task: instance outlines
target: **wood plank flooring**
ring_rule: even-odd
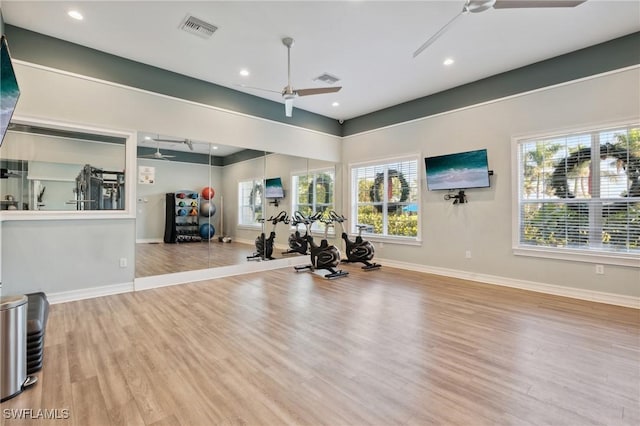
[[[67,303],[52,306],[47,330],[44,366],[36,386],[2,405],[2,424],[13,425],[67,424],[72,425],[433,425],[640,425],[640,311],[389,268],[366,273],[349,264],[350,276],[332,282],[312,274],[285,269]],[[6,409],[69,409],[69,420],[6,420]]]
[[[155,243],[136,243],[136,269],[135,274],[136,278],[217,267],[235,265],[248,262],[246,257],[253,254],[256,246],[237,242],[223,243],[213,240],[209,242],[200,242],[173,244]]]

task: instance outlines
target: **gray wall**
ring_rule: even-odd
[[[221,185],[221,168],[207,165],[156,160],[138,158],[138,166],[148,166],[155,167],[155,184],[137,184],[136,227],[136,240],[144,242],[151,240],[162,240],[164,235],[165,219],[165,193],[174,192],[180,190],[188,190],[199,191],[206,186],[210,186],[219,192]],[[213,217],[214,228],[219,229],[219,214]],[[214,204],[218,207],[218,198],[214,197]]]
[[[605,265],[605,275],[596,275],[593,263],[556,260],[512,255],[512,202],[515,196],[512,175],[512,137],[521,135],[545,133],[640,118],[640,106],[637,95],[640,91],[640,69],[634,69],[569,84],[512,98],[345,138],[343,148],[343,163],[346,177],[348,164],[371,159],[382,159],[404,154],[420,153],[421,157],[487,148],[490,168],[494,170],[491,189],[467,190],[468,204],[452,205],[451,201],[444,201],[442,192],[427,191],[422,163],[422,245],[418,247],[385,242],[383,247],[378,246],[377,253],[382,258],[446,269],[550,284],[631,296],[640,296],[640,270],[636,268]],[[472,250],[472,259],[465,259],[465,250]],[[344,203],[348,205],[348,193],[345,186]]]
[[[72,220],[46,221],[3,221],[2,226],[2,264],[3,276],[2,291],[4,295],[41,291],[52,293],[129,283],[133,282],[135,265],[134,258],[135,248],[132,236],[135,231],[135,222],[132,218],[125,220]],[[127,259],[127,267],[121,268],[119,263],[121,258]]]

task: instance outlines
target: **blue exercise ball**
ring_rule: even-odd
[[[201,225],[200,224],[199,233],[202,239],[208,240],[212,238],[215,234],[215,229],[213,225],[209,223],[205,223]]]

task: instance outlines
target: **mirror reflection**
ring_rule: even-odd
[[[88,210],[125,210],[125,138],[17,124],[11,124],[0,149],[0,194],[2,210],[59,211]]]
[[[306,212],[316,209],[331,209],[335,204],[335,164],[282,154],[270,153],[163,135],[141,132],[138,141],[138,153],[136,278],[224,266],[247,264],[252,261],[263,261],[268,258],[282,258],[289,247],[288,238],[296,229],[289,219],[296,209]],[[265,241],[269,241],[272,231],[276,234],[270,241],[271,256],[266,252]]]
[[[238,182],[250,181],[261,182],[264,159],[264,152],[218,144],[144,132],[139,132],[137,157],[138,171],[136,202],[137,206],[136,247],[136,277],[143,277],[240,264],[253,252],[253,242],[234,240],[235,227],[242,218],[229,204],[238,205],[238,192],[232,188]],[[244,212],[244,226],[260,228],[258,218],[261,213],[261,193],[254,190],[254,194],[247,194],[249,211]]]

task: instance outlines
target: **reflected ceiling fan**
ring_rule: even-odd
[[[176,156],[174,155],[167,155],[163,154],[160,152],[159,143],[160,143],[157,139],[153,139],[157,141],[157,149],[155,153],[151,154],[141,155],[138,157],[143,158],[149,158],[153,159],[166,160],[168,161],[169,158],[173,158]]]
[[[498,9],[525,8],[543,8],[560,7],[562,8],[575,7],[585,2],[587,0],[466,0],[462,10],[456,15],[452,19],[416,50],[413,54],[414,59],[418,55],[438,39],[445,31],[449,29],[458,18],[464,14],[469,13],[477,13],[482,12],[491,8]]]
[[[158,137],[154,138],[151,139],[158,142],[179,143],[183,143],[187,145],[192,152],[194,150],[193,146],[193,142],[189,139],[166,139]]]
[[[254,87],[242,86],[243,87],[276,93],[280,93],[285,101],[285,115],[288,117],[292,117],[293,102],[296,97],[322,94],[338,92],[342,88],[341,86],[321,88],[294,89],[291,85],[291,63],[290,56],[291,48],[294,44],[294,39],[290,37],[284,37],[282,42],[287,48],[288,79],[287,84],[282,91],[278,91]]]

